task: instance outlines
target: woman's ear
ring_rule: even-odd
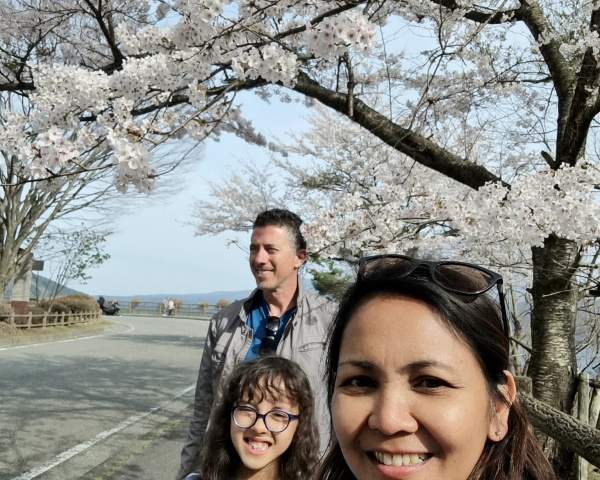
[[[508,382],[504,385],[499,385],[499,392],[503,398],[496,398],[492,400],[492,407],[493,409],[491,417],[488,438],[494,442],[499,442],[505,437],[508,431],[508,420],[510,409],[516,398],[516,387],[514,377],[508,370],[503,370]]]

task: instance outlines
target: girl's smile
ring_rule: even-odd
[[[247,448],[248,452],[253,455],[261,455],[265,454],[272,444],[271,442],[266,441],[262,439],[248,438],[244,438]]]
[[[261,478],[279,478],[279,465],[281,457],[291,445],[297,428],[297,421],[290,421],[286,429],[278,433],[273,433],[266,426],[264,418],[256,418],[256,422],[250,428],[241,428],[235,423],[233,413],[230,423],[230,432],[233,445],[240,459],[240,464],[235,477],[237,479],[245,479],[258,478],[259,474]],[[250,406],[260,414],[265,414],[274,410],[281,410],[293,415],[298,415],[298,406],[286,396],[284,383],[280,380],[279,384],[274,385],[275,389],[283,393],[275,398],[267,395],[259,401],[250,402],[242,400],[235,406]]]

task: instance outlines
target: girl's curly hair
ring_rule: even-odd
[[[274,355],[268,355],[249,362],[236,365],[224,383],[222,397],[212,413],[208,429],[204,438],[202,480],[227,480],[233,477],[239,465],[240,460],[231,440],[230,430],[231,414],[230,408],[242,400],[247,401],[261,402],[263,398],[285,396],[298,406],[299,416],[297,429],[291,444],[280,458],[279,480],[311,480],[314,476],[314,468],[318,460],[319,436],[314,409],[314,398],[308,378],[299,365],[288,359]]]

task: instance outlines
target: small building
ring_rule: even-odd
[[[25,315],[29,313],[30,292],[32,276],[32,271],[43,271],[44,261],[36,261],[31,253],[28,253],[28,258],[26,258],[14,276],[14,280],[11,298],[11,306],[15,314],[20,315]],[[17,255],[22,256],[26,254],[24,249],[20,248]]]

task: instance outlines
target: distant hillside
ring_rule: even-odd
[[[49,296],[53,292],[57,285],[54,281],[40,275],[33,274],[30,292],[30,298],[43,298]],[[85,293],[66,287],[58,294],[61,296],[75,294],[84,294]],[[12,293],[13,281],[11,280],[4,295],[4,301],[9,301]]]
[[[121,296],[108,295],[102,294],[107,300],[129,301],[133,298],[148,302],[160,302],[166,297],[182,300],[185,304],[195,304],[203,302],[213,305],[217,303],[221,299],[233,301],[247,297],[251,292],[251,290],[243,290],[241,291],[221,291],[205,293],[183,294],[169,293]]]

